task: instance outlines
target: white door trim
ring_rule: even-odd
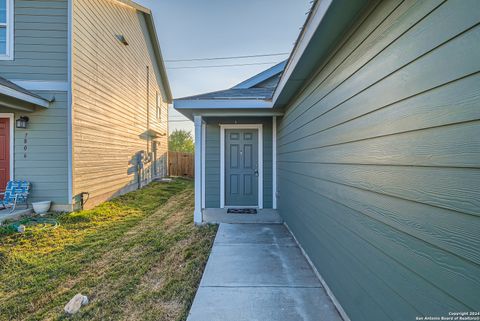
[[[0,113],[0,118],[9,118],[9,124],[10,130],[9,128],[10,134],[10,140],[9,144],[10,152],[9,150],[10,165],[10,169],[9,173],[10,177],[10,180],[14,180],[14,152],[15,154],[14,147],[14,114],[12,113]]]
[[[263,124],[220,124],[220,208],[225,208],[225,129],[258,129],[258,170],[259,174],[258,185],[258,208],[261,209],[263,208]]]

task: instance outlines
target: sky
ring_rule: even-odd
[[[229,88],[287,58],[288,55],[239,59],[181,62],[173,62],[168,60],[224,57],[266,54],[288,53],[292,50],[311,4],[311,0],[137,0],[136,2],[152,10],[155,20],[159,40],[174,98],[189,96]],[[193,132],[193,124],[170,106],[169,112],[170,130],[185,129]],[[266,63],[261,65],[254,65],[230,67],[200,68],[181,69],[185,67],[210,66],[237,64],[255,64]]]

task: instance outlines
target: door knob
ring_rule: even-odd
[[[255,170],[254,172],[256,177],[260,176],[259,175],[259,174],[258,170]]]

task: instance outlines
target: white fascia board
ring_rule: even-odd
[[[201,115],[204,117],[264,117],[283,116],[284,113],[276,110],[266,111],[255,110],[245,111],[208,111],[203,110],[198,112],[192,112],[196,115]]]
[[[239,100],[228,100],[217,99],[213,100],[174,100],[173,105],[174,109],[223,109],[240,108],[245,109],[268,108],[272,108],[273,106],[272,101],[260,100]]]
[[[38,98],[24,93],[3,85],[0,85],[0,94],[1,94],[33,104],[38,106],[45,107],[45,108],[49,107],[49,103],[47,100]]]
[[[272,99],[274,104],[290,77],[293,71],[298,63],[309,43],[326,14],[333,1],[334,0],[320,0],[317,5],[312,8],[313,11],[301,34],[293,51],[289,59],[284,71],[276,88]]]

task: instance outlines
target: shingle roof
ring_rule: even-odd
[[[250,100],[268,100],[272,99],[275,88],[280,78],[278,77],[283,71],[287,62],[284,61],[252,77],[229,89],[212,92],[191,96],[174,99],[177,100]],[[260,86],[268,80],[269,82],[268,86]]]

